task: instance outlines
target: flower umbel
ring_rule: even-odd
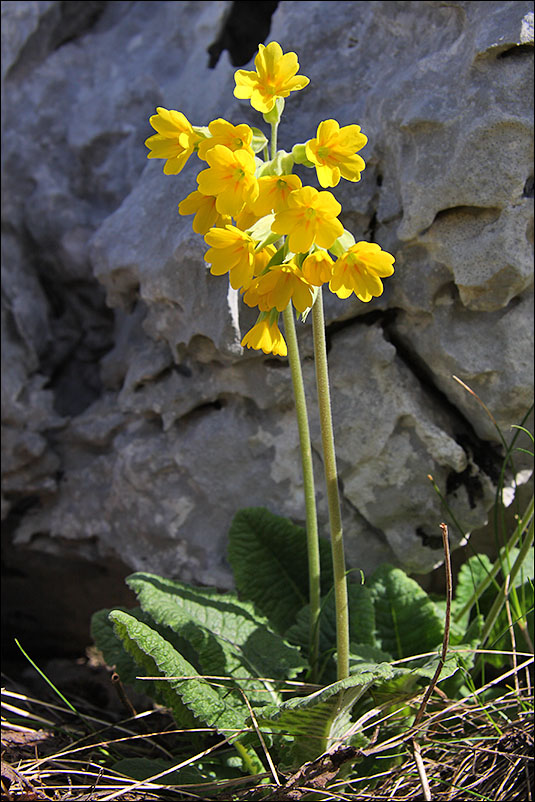
[[[157,114],[150,116],[149,121],[151,125],[158,133],[145,140],[145,144],[151,151],[146,158],[158,158],[167,159],[164,168],[164,174],[169,175],[179,174],[196,146],[204,137],[200,134],[196,133],[183,113],[173,110],[168,110],[162,107],[157,107]]]
[[[365,161],[356,153],[366,145],[367,139],[358,125],[348,125],[341,128],[336,120],[330,119],[319,123],[316,137],[308,141],[305,148],[307,158],[315,165],[319,182],[322,187],[335,187],[339,182],[341,176],[350,181],[356,182],[360,180],[361,174],[365,167]]]
[[[272,42],[265,46],[260,43],[258,53],[255,59],[255,71],[238,70],[235,74],[236,87],[233,94],[240,99],[249,99],[253,108],[265,114],[272,110],[277,98],[285,98],[289,96],[290,92],[302,89],[308,85],[309,79],[303,75],[296,75],[299,69],[297,55],[293,52],[283,53],[281,46],[276,42]]]
[[[343,226],[337,218],[341,211],[341,206],[331,193],[326,191],[319,192],[314,187],[305,186],[290,193],[287,200],[287,208],[277,213],[272,228],[273,233],[289,235],[289,248],[294,253],[306,253],[315,242],[322,248],[330,248],[337,238],[343,234]]]
[[[236,217],[240,212],[246,203],[250,203],[256,199],[259,191],[258,182],[255,176],[255,160],[253,154],[245,150],[232,151],[226,146],[218,144],[207,151],[206,160],[211,167],[200,172],[198,176],[198,189],[202,194],[216,196],[216,209],[220,214]]]
[[[265,317],[256,323],[250,331],[246,333],[241,342],[242,347],[251,348],[262,351],[267,354],[271,353],[281,356],[287,356],[287,346],[283,336],[279,329],[277,321],[270,325],[269,317]]]
[[[338,297],[344,299],[349,297],[353,292],[362,302],[369,302],[371,298],[381,296],[383,289],[382,278],[392,275],[394,271],[393,264],[395,260],[391,254],[382,250],[378,244],[359,241],[338,258],[333,267],[332,276],[329,287]]]

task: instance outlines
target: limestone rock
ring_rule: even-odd
[[[142,569],[227,588],[232,581],[225,557],[226,532],[236,509],[259,504],[302,523],[304,511],[290,376],[286,362],[241,349],[240,339],[256,318],[225,282],[208,274],[202,240],[177,211],[178,202],[194,188],[198,165],[193,158],[178,177],[163,176],[160,162],[147,161],[144,141],[152,132],[147,120],[158,105],[181,110],[197,126],[221,116],[263,127],[261,117],[232,94],[240,53],[253,51],[262,36],[296,52],[311,85],[289,99],[279,132],[279,146],[287,149],[314,136],[319,121],[335,117],[342,125],[358,122],[370,141],[362,152],[367,165],[359,184],[343,182],[332,191],[343,205],[343,223],[357,238],[375,241],[396,256],[396,272],[381,297],[367,304],[326,294],[330,368],[348,558],[352,567],[368,572],[385,559],[422,573],[440,562],[438,524],[444,513],[427,477],[431,473],[467,533],[486,524],[502,456],[496,430],[472,396],[451,378],[454,373],[478,393],[506,432],[525,415],[532,401],[532,248],[533,244],[532,101],[533,12],[530,2],[374,3],[278,2],[266,36],[266,19],[236,25],[236,9],[276,5],[217,2],[62,3],[3,3],[3,378],[3,513],[15,572],[29,553],[27,585],[41,553],[65,566],[66,586],[75,591],[72,566],[88,560],[94,588],[81,603],[80,620],[111,600],[118,573]],[[328,531],[311,352],[310,322],[298,325],[311,418],[321,530]],[[56,581],[56,617],[67,615]],[[315,173],[299,167],[300,176],[314,185]]]

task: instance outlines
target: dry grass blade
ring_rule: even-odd
[[[157,736],[171,736],[176,730],[164,729],[160,732],[141,733],[132,731],[141,721],[120,722],[108,723],[110,739],[94,738],[77,746],[73,745],[81,733],[56,732],[56,749],[49,754],[41,754],[41,741],[34,744],[30,753],[14,753],[6,740],[5,745],[8,767],[5,771],[6,799],[67,800],[98,800],[102,802],[167,799],[172,800],[252,800],[261,798],[292,800],[320,798],[353,801],[422,800],[422,775],[415,770],[414,755],[407,748],[413,738],[418,736],[418,751],[431,800],[458,802],[470,799],[503,802],[530,802],[533,776],[533,740],[530,691],[522,683],[523,672],[532,658],[486,684],[486,688],[514,682],[515,673],[519,679],[518,688],[512,687],[498,698],[477,705],[472,699],[455,701],[435,693],[417,728],[396,739],[381,739],[362,752],[374,755],[377,760],[392,745],[406,749],[404,763],[370,779],[336,781],[336,776],[345,760],[353,762],[359,750],[343,744],[337,745],[337,755],[328,754],[304,766],[281,786],[266,784],[267,776],[245,777],[221,782],[179,786],[165,783],[166,774],[180,765],[185,765],[226,746],[223,740],[184,761],[176,760],[171,768],[139,782],[114,773],[107,750],[120,755],[141,754]],[[378,721],[381,711],[378,707],[360,726],[380,728],[389,715]],[[489,710],[500,722],[500,732],[489,719]],[[22,737],[39,732],[26,726]],[[60,726],[71,720],[70,712],[66,711]],[[25,700],[17,700],[22,708]],[[173,724],[169,716],[167,726]]]
[[[451,608],[453,587],[452,580],[451,559],[448,535],[448,529],[446,523],[440,523],[442,535],[445,560],[446,578],[446,603],[445,620],[442,651],[436,670],[425,693],[414,720],[413,727],[417,727],[422,719],[428,702],[436,686],[446,661],[448,649],[451,618]],[[421,754],[420,745],[413,736],[412,743],[412,749],[425,801],[429,802],[432,798],[425,767]]]

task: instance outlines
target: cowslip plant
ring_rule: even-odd
[[[382,565],[364,586],[347,582],[330,400],[323,307],[323,287],[345,300],[353,294],[365,303],[384,292],[382,280],[394,274],[394,257],[375,243],[357,241],[338,219],[343,209],[331,191],[343,180],[358,183],[366,165],[359,153],[368,140],[357,124],[340,125],[335,119],[320,121],[314,136],[286,151],[277,148],[277,133],[286,98],[310,84],[300,72],[297,57],[274,42],[259,47],[254,70],[236,71],[234,96],[249,101],[270,128],[270,139],[259,129],[217,118],[204,127],[191,124],[181,112],[159,107],[149,121],[156,132],[146,140],[150,158],[163,159],[165,175],[178,175],[191,157],[201,161],[196,186],[178,205],[179,215],[193,215],[192,229],[206,242],[205,260],[213,276],[224,276],[246,305],[259,311],[257,321],[243,337],[241,346],[288,358],[293,384],[304,484],[305,530],[263,508],[239,510],[229,531],[229,558],[238,594],[219,592],[144,573],[136,573],[126,580],[137,595],[140,607],[133,610],[102,610],[93,617],[93,635],[107,662],[115,667],[124,682],[135,684],[171,709],[180,727],[207,727],[221,734],[237,751],[242,768],[253,774],[264,771],[263,757],[266,747],[290,768],[315,758],[345,738],[362,747],[368,738],[352,726],[355,715],[367,716],[378,703],[394,705],[389,726],[399,727],[407,717],[405,702],[434,675],[445,628],[441,608],[400,569]],[[331,543],[319,537],[307,407],[297,340],[295,312],[304,321],[311,311],[317,391]],[[465,616],[454,631],[454,643],[474,647],[483,623]],[[292,168],[309,169],[321,188],[305,185]],[[440,678],[455,674],[456,659],[446,661]]]
[[[234,125],[220,118],[203,127],[192,125],[181,112],[159,108],[149,121],[157,133],[146,140],[150,158],[165,158],[164,173],[177,175],[194,152],[207,166],[197,174],[197,188],[178,205],[180,215],[194,214],[193,230],[203,235],[208,248],[204,257],[213,276],[227,275],[232,288],[240,292],[246,305],[259,310],[257,322],[243,337],[242,346],[289,358],[295,395],[304,477],[310,601],[310,663],[317,666],[320,570],[311,447],[293,309],[304,319],[312,309],[315,362],[332,548],[337,619],[337,648],[338,680],[346,679],[349,673],[349,633],[346,576],[329,393],[322,297],[323,284],[342,299],[354,294],[365,303],[383,293],[382,279],[393,274],[394,257],[374,243],[358,242],[339,220],[342,206],[327,188],[337,186],[342,179],[358,183],[366,164],[358,152],[368,143],[358,124],[341,126],[333,119],[320,122],[315,137],[293,147],[291,153],[277,149],[277,132],[287,96],[309,85],[309,78],[300,74],[296,53],[284,53],[277,42],[259,46],[254,71],[238,70],[235,75],[235,97],[248,100],[271,128],[270,150],[268,139],[260,130],[244,124]],[[292,172],[295,163],[314,169],[322,190],[306,185]],[[284,320],[285,339],[280,329],[280,315]]]

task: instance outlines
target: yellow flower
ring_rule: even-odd
[[[289,194],[302,186],[300,178],[296,175],[285,175],[263,176],[258,179],[259,191],[258,197],[252,206],[252,210],[257,214],[259,218],[271,213],[272,211],[276,212],[286,208]]]
[[[158,133],[148,138],[144,143],[151,151],[146,158],[156,158],[167,159],[164,168],[164,174],[169,175],[179,174],[197,144],[202,140],[203,136],[195,132],[186,117],[180,112],[173,110],[168,110],[162,107],[157,107],[157,114],[150,117],[149,121],[151,125]]]
[[[311,284],[315,286],[320,286],[324,283],[330,281],[332,276],[333,260],[327,252],[323,250],[316,250],[307,256],[303,262],[301,270],[305,279]]]
[[[195,214],[192,225],[193,231],[204,236],[212,227],[221,227],[231,222],[231,217],[220,215],[216,208],[216,198],[213,196],[204,195],[197,190],[188,195],[185,199],[180,202],[178,209],[180,215],[186,215]]]
[[[330,248],[337,238],[343,234],[343,227],[337,217],[341,210],[341,206],[330,192],[325,191],[319,192],[315,188],[306,186],[296,190],[290,193],[287,200],[287,208],[277,213],[272,228],[273,233],[289,235],[289,248],[294,253],[307,252],[314,242],[323,248]]]
[[[235,219],[235,224],[238,228],[242,230],[246,230],[252,227],[259,219],[259,215],[255,214],[249,206],[245,205]]]
[[[365,167],[365,161],[356,153],[366,145],[367,139],[358,125],[349,125],[341,128],[336,120],[330,119],[320,123],[317,130],[317,136],[306,143],[306,157],[315,165],[319,182],[322,187],[335,187],[339,182],[341,176],[350,181],[356,182],[360,180],[361,174]]]
[[[290,92],[302,89],[308,85],[309,79],[305,76],[296,74],[300,68],[295,52],[283,53],[281,46],[276,42],[272,42],[266,46],[261,43],[255,61],[256,71],[237,70],[235,74],[236,86],[234,90],[235,97],[242,99],[249,99],[253,108],[265,114],[272,110],[277,98],[285,98],[289,96]]]
[[[313,305],[313,290],[309,283],[304,279],[297,265],[291,262],[273,267],[266,273],[258,277],[247,290],[242,298],[248,306],[257,306],[262,312],[275,308],[281,313],[286,307],[291,299],[297,311],[302,312]]]
[[[200,172],[198,176],[198,189],[202,194],[216,196],[216,209],[220,214],[236,217],[246,203],[251,204],[258,196],[258,182],[255,176],[255,160],[252,154],[245,150],[238,150],[234,152],[224,145],[217,144],[206,152],[206,160],[211,167]]]
[[[254,271],[254,276],[259,276],[264,270],[270,260],[276,252],[277,248],[273,245],[269,245],[256,252],[255,251]],[[247,287],[243,287],[243,289],[247,289]]]
[[[210,272],[214,275],[223,275],[228,272],[231,286],[235,289],[249,285],[254,276],[255,255],[254,251],[256,243],[250,236],[233,225],[228,224],[223,228],[212,228],[205,235],[204,239],[210,247],[204,257],[205,261],[211,264]]]
[[[287,356],[287,345],[278,327],[277,321],[269,325],[269,317],[266,318],[256,323],[253,327],[243,338],[241,344],[244,347],[260,350],[267,354],[272,353],[276,355]]]
[[[209,123],[208,127],[211,136],[204,139],[200,144],[198,148],[198,156],[205,161],[207,152],[217,144],[223,145],[233,151],[239,150],[243,149],[253,154],[251,146],[252,138],[252,130],[247,124],[240,124],[235,126],[221,118],[219,118]]]
[[[393,256],[387,252],[381,250],[380,245],[360,241],[351,247],[337,259],[334,265],[329,289],[341,298],[348,298],[353,292],[362,302],[369,302],[371,298],[380,296],[383,291],[382,278],[392,275],[394,270],[393,264],[395,260]]]

